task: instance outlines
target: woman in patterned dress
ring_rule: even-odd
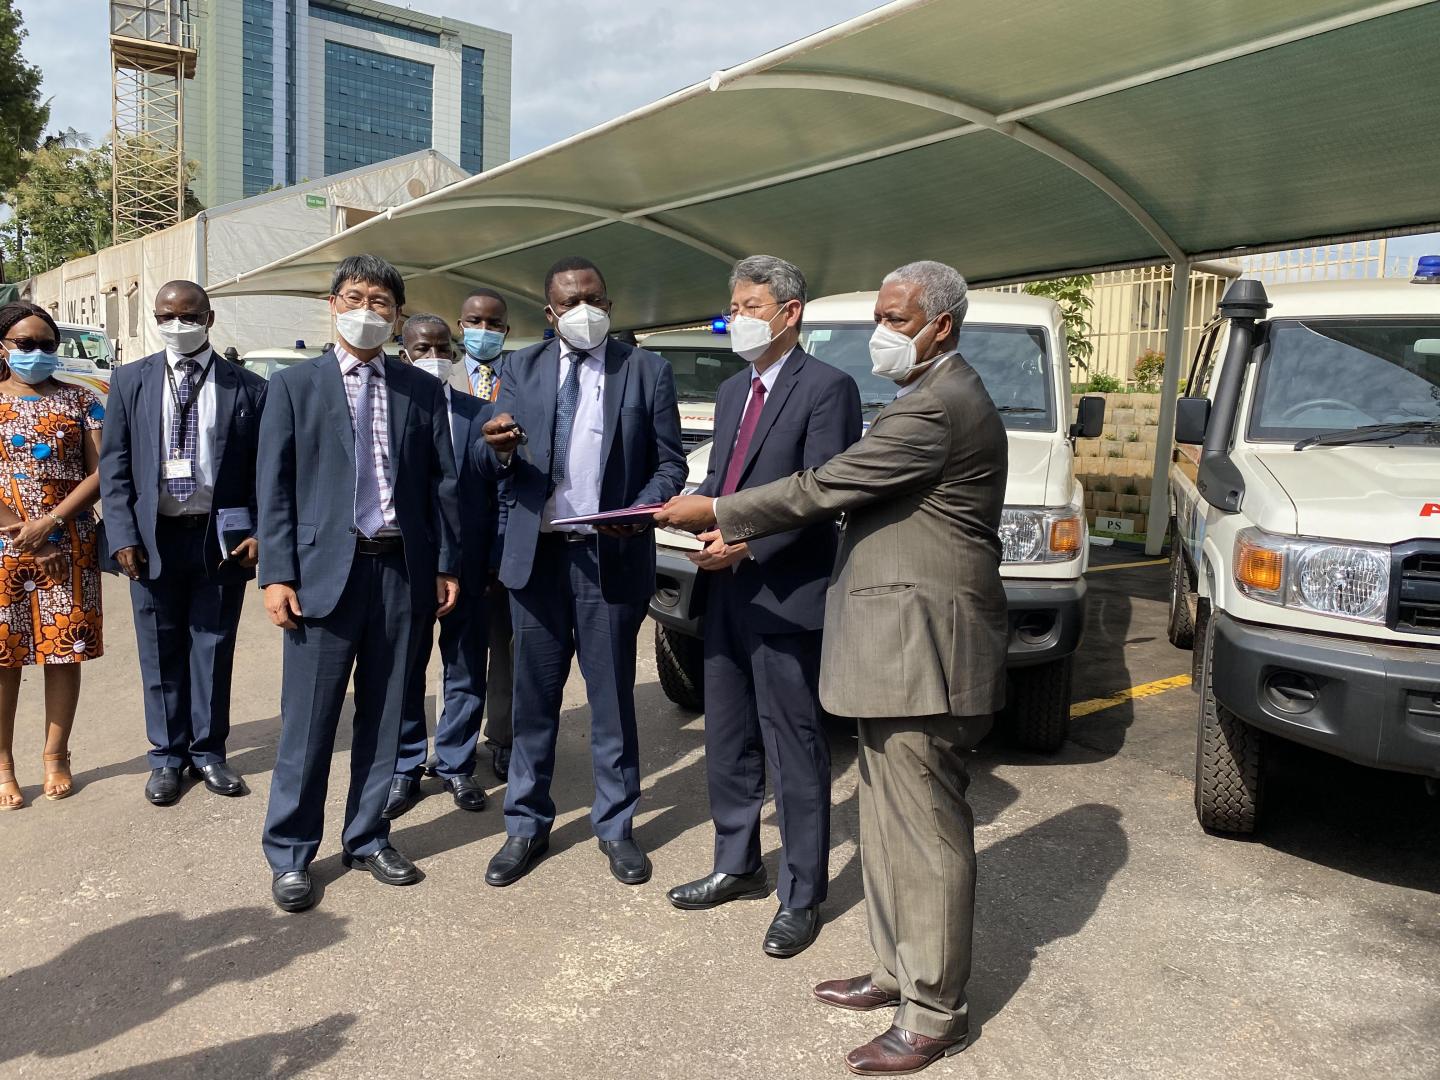
[[[52,379],[60,333],[50,315],[34,304],[14,303],[0,307],[0,756],[0,810],[19,809],[25,802],[15,778],[12,739],[23,666],[44,664],[45,711],[44,794],[50,800],[65,798],[72,790],[68,745],[80,690],[80,662],[102,655],[101,595],[95,519],[89,510],[98,499],[99,432],[105,409],[91,391]]]

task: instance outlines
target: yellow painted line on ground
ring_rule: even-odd
[[[1127,569],[1168,564],[1168,559],[1147,560],[1096,566],[1092,564],[1087,572],[1092,573],[1100,571]]]
[[[1095,699],[1073,704],[1070,711],[1071,718],[1088,715],[1115,707],[1134,700],[1155,696],[1173,689],[1189,686],[1192,680],[1190,674],[1183,674],[1136,686],[1107,697]]]

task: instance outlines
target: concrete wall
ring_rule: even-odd
[[[1078,441],[1076,448],[1076,471],[1086,492],[1086,516],[1095,535],[1143,536],[1150,504],[1152,474],[1161,398],[1160,394],[1116,393],[1101,395],[1107,401],[1105,429],[1100,439]],[[1097,517],[1128,519],[1134,524],[1132,530],[1116,532],[1096,527]],[[1072,404],[1072,411],[1082,395],[1075,395]]]

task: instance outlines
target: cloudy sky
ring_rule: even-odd
[[[707,77],[712,71],[735,64],[878,6],[881,0],[594,0],[584,5],[559,0],[419,0],[407,6],[426,13],[469,19],[514,35],[512,156],[518,156],[604,121]],[[51,131],[72,127],[102,142],[110,124],[107,4],[102,0],[19,0],[18,7],[30,33],[22,52],[44,72],[43,93],[52,99]],[[236,0],[205,0],[208,4],[240,3]]]

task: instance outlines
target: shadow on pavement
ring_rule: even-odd
[[[1128,861],[1129,843],[1117,808],[1104,804],[1091,803],[1077,806],[984,848],[978,854],[974,973],[970,982],[971,1018],[982,1023],[1001,1011],[1027,979],[1041,948],[1079,932],[1095,913],[1111,880]]]
[[[32,1053],[51,1059],[89,1050],[166,1014],[172,1008],[224,983],[248,983],[278,972],[299,956],[324,950],[344,938],[346,920],[317,910],[299,918],[252,906],[188,918],[177,912],[142,916],[89,935],[53,959],[8,976],[0,986],[0,1063]],[[98,973],[101,977],[83,978],[84,973]]]
[[[1297,744],[1271,738],[1266,740],[1267,768],[1264,813],[1255,841],[1278,851],[1372,881],[1440,894],[1440,861],[1435,840],[1440,834],[1440,800],[1426,795],[1421,778],[1360,766]]]
[[[344,1034],[357,1020],[354,1014],[338,1013],[308,1026],[248,1038],[211,1048],[96,1076],[92,1080],[150,1080],[161,1077],[171,1080],[231,1080],[287,1080],[301,1075],[330,1059],[345,1046]]]

